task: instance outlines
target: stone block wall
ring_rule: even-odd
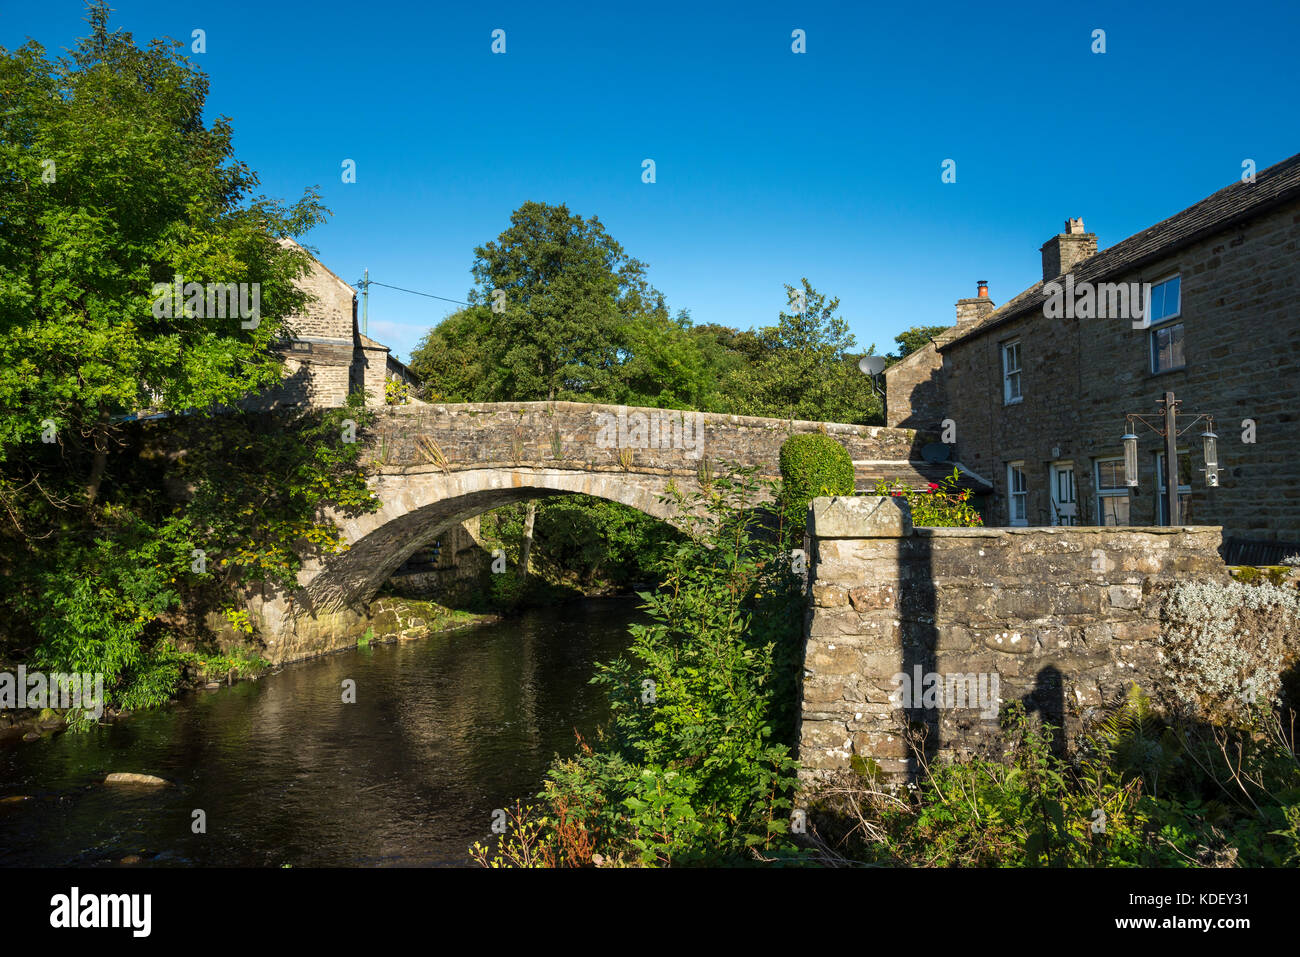
[[[436,542],[437,547],[427,546],[408,559],[389,579],[388,590],[397,595],[412,598],[431,598],[445,603],[469,600],[489,573],[491,554],[480,541],[480,516],[475,516],[444,531]]]
[[[926,729],[928,750],[940,759],[999,754],[1002,740],[997,714],[1011,702],[1022,701],[1030,712],[1075,732],[1089,709],[1113,702],[1132,683],[1154,691],[1160,677],[1158,612],[1162,585],[1183,579],[1227,581],[1227,572],[1218,555],[1223,533],[1218,527],[1136,528],[912,528],[906,503],[896,498],[860,497],[815,499],[810,511],[809,595],[799,754],[806,777],[849,766],[852,756],[872,757],[887,774],[900,779],[915,771],[901,731],[906,721]],[[900,673],[918,686],[917,699],[901,700]],[[943,693],[924,698],[929,675],[942,675]]]
[[[933,343],[928,343],[892,366],[885,378],[885,402],[886,424],[891,427],[904,427],[930,432],[939,431],[942,420],[950,415],[943,386],[943,360]]]
[[[451,471],[528,464],[579,470],[693,475],[707,465],[720,475],[728,463],[759,465],[762,476],[777,476],[780,446],[792,434],[824,432],[845,446],[855,463],[896,462],[920,459],[921,441],[913,430],[567,402],[521,402],[394,406],[383,408],[364,437],[379,465],[389,468],[428,466],[436,457],[435,442]],[[626,468],[620,460],[620,448],[627,448]]]
[[[997,327],[941,346],[943,367],[929,383],[918,372],[891,382],[889,424],[901,422],[892,414],[913,396],[926,404],[928,419],[951,417],[956,423],[955,460],[992,482],[997,492],[992,521],[1008,523],[1007,464],[1022,461],[1028,483],[1028,523],[1050,523],[1049,466],[1053,461],[1074,463],[1081,524],[1098,524],[1096,461],[1121,455],[1126,412],[1157,416],[1156,401],[1169,389],[1182,401],[1182,412],[1212,413],[1219,438],[1220,487],[1206,488],[1198,426],[1191,427],[1178,446],[1190,452],[1192,471],[1189,523],[1223,525],[1227,537],[1270,542],[1300,542],[1300,483],[1294,466],[1300,450],[1300,204],[1293,202],[1104,280],[1140,284],[1181,276],[1181,319],[1184,328],[1185,368],[1152,374],[1147,333],[1125,319],[1045,319],[1041,309],[1022,314]],[[1139,487],[1131,502],[1131,524],[1157,523],[1156,452],[1163,450],[1160,437],[1140,425]],[[1019,339],[1022,400],[1011,404],[1004,402],[1000,345]],[[936,384],[943,388],[940,412],[928,411]],[[1251,437],[1243,426],[1247,418],[1256,424]]]

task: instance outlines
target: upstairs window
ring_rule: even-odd
[[[1020,344],[1019,339],[1011,342],[1005,343],[1001,346],[1004,390],[1004,404],[1011,404],[1021,401],[1021,367]]]
[[[1151,372],[1157,373],[1185,367],[1184,346],[1184,328],[1181,319],[1181,276],[1175,276],[1162,282],[1153,284],[1148,304],[1150,329],[1150,356]]]

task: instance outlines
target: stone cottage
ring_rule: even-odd
[[[359,327],[357,312],[357,291],[312,256],[311,269],[297,284],[316,298],[305,314],[291,316],[286,323],[288,335],[276,347],[285,357],[286,377],[281,386],[262,397],[258,404],[264,407],[307,404],[322,407],[342,406],[350,392],[364,391],[369,405],[385,404],[385,383],[390,379],[417,385],[415,374],[392,355],[388,347],[364,335]],[[283,239],[281,244],[303,249],[291,239]]]
[[[886,371],[887,425],[941,432],[947,422],[954,458],[993,487],[987,518],[991,525],[1169,525],[1164,477],[1164,439],[1138,423],[1138,487],[1126,485],[1121,437],[1128,429],[1128,412],[1158,420],[1157,402],[1169,391],[1180,401],[1177,474],[1180,524],[1223,525],[1228,562],[1272,563],[1300,550],[1300,186],[1299,154],[1258,173],[1253,182],[1238,182],[1103,251],[1079,217],[1066,220],[1064,231],[1041,245],[1042,280],[997,307],[982,281],[976,295],[956,302],[956,324]],[[1197,412],[1211,415],[1218,440],[1218,486],[1207,484]]]

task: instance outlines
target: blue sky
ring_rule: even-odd
[[[786,301],[782,284],[806,275],[819,290],[835,295],[860,344],[888,352],[901,328],[953,321],[953,304],[984,278],[1000,303],[1039,278],[1039,247],[1071,216],[1082,216],[1105,248],[1238,179],[1246,157],[1262,168],[1300,151],[1300,74],[1294,44],[1300,33],[1300,3],[1092,3],[1065,10],[1054,4],[676,3],[387,3],[116,0],[113,24],[145,39],[206,31],[207,52],[193,57],[211,78],[210,112],[233,117],[238,156],[261,174],[264,192],[291,200],[316,183],[334,216],[305,239],[332,270],[352,282],[368,267],[374,280],[461,300],[471,285],[472,248],[499,235],[513,209],[528,199],[563,204],[584,215],[598,215],[625,250],[648,264],[650,281],[696,320],[743,327],[771,324]],[[56,51],[88,32],[80,1],[43,0],[0,7],[0,45],[14,47],[30,36]],[[452,306],[375,287],[370,300],[370,332],[403,357]],[[491,54],[491,32],[506,30],[506,54]],[[357,162],[357,183],[340,182],[345,158]],[[807,53],[791,53],[793,29],[805,30]],[[943,160],[956,160],[957,182],[941,183]],[[1091,52],[1093,29],[1106,30],[1106,53]],[[645,158],[656,160],[657,182],[640,180]]]

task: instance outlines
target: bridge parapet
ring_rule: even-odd
[[[919,459],[919,441],[915,430],[569,402],[527,402],[519,403],[475,403],[393,407],[382,410],[366,436],[371,463],[383,472],[436,467],[445,471],[529,466],[556,469],[686,475],[708,466],[716,473],[731,464],[758,466],[761,475],[777,476],[780,445],[791,435],[823,431],[842,443],[856,462],[903,462]]]

